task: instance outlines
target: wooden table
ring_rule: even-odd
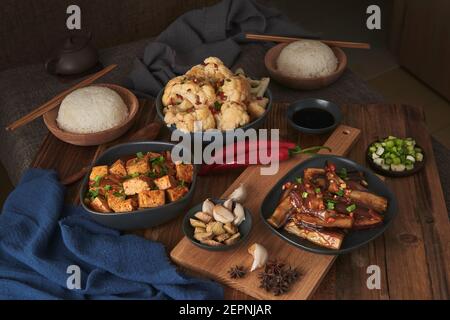
[[[417,197],[418,207],[405,205],[407,209],[401,211],[389,230],[381,237],[350,254],[339,256],[335,263],[315,293],[312,299],[448,299],[450,284],[450,228],[442,192],[429,185],[424,185],[419,189],[415,183],[418,176],[394,180],[388,178],[387,183],[395,192],[399,200],[407,204],[411,197]],[[394,134],[400,134],[407,132],[426,132],[418,123],[423,123],[424,116],[421,109],[407,106],[383,105],[343,105],[342,108],[344,115],[343,123],[363,130],[362,137],[349,154],[349,158],[364,164],[364,151],[368,143],[374,139],[376,135],[388,130]],[[45,139],[33,163],[34,167],[56,169],[62,177],[69,175],[90,164],[97,147],[77,147],[61,142],[50,134]],[[275,104],[266,122],[266,128],[280,128],[281,137],[296,141],[303,147],[322,144],[328,136],[300,136],[288,127],[284,118],[286,104]],[[193,203],[197,203],[208,197],[219,197],[239,175],[240,170],[210,177],[199,177]],[[141,236],[164,243],[168,253],[177,244],[183,235],[181,229],[182,215],[176,219],[158,228],[135,231]],[[141,100],[142,106],[138,120],[130,132],[155,119],[155,111],[151,102]],[[369,290],[366,285],[367,269],[371,265],[378,265],[381,271],[381,289]],[[439,185],[439,177],[435,165],[420,173],[429,180],[435,181]],[[246,299],[251,297],[226,287],[225,294],[226,299]],[[427,145],[425,152],[434,162],[429,135],[418,137],[420,145]],[[78,184],[68,188],[67,201],[72,202],[77,199]],[[167,140],[169,135],[165,127],[157,140]],[[394,123],[388,119],[407,119],[409,121]]]

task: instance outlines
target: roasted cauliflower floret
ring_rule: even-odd
[[[250,94],[251,94],[249,81],[245,77],[238,75],[225,79],[222,87],[220,89],[222,93],[220,96],[223,100],[227,101],[240,102],[244,102],[250,99]]]
[[[182,102],[187,100],[190,104],[195,107],[208,106],[214,102],[216,98],[215,90],[211,85],[207,84],[198,84],[192,80],[186,79],[185,78],[180,81],[179,79],[174,83],[170,83],[170,86],[166,86],[162,99],[164,106],[181,104]]]
[[[178,129],[187,132],[202,131],[216,128],[216,122],[214,117],[211,111],[206,107],[204,107],[188,111],[184,111],[180,110],[175,106],[170,106],[165,109],[165,116],[164,120],[167,124],[171,125],[175,125]]]
[[[268,102],[268,98],[259,98],[261,99],[254,100],[250,102],[247,108],[247,110],[249,114],[251,119],[255,119],[261,116],[266,111],[266,107]]]
[[[216,129],[216,124],[215,119],[212,113],[209,109],[210,108],[204,107],[206,108],[200,108],[195,110],[195,121],[199,122],[201,123],[201,131],[212,129]],[[198,128],[198,123],[194,125],[194,131],[196,131],[200,130],[200,128]]]
[[[232,130],[236,128],[240,127],[250,122],[250,118],[246,110],[245,105],[235,102],[226,102],[221,106],[221,110],[219,118],[219,129],[224,130]]]
[[[204,79],[209,81],[213,83],[217,83],[222,81],[226,78],[230,78],[233,74],[223,63],[221,60],[215,57],[210,57],[204,60],[203,64],[197,65],[191,68],[186,74],[186,76],[195,78],[200,79]]]

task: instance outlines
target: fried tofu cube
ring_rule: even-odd
[[[136,206],[135,200],[130,198],[128,199],[123,198],[125,197],[116,196],[111,193],[108,193],[107,200],[109,207],[115,212],[129,212],[135,210]]]
[[[95,211],[103,213],[107,213],[112,212],[108,204],[106,199],[98,196],[99,197],[94,198],[89,204],[90,207]]]
[[[141,174],[145,174],[149,172],[150,170],[150,166],[146,158],[135,158],[128,160],[126,163],[126,170],[128,175],[137,174],[135,173]]]
[[[154,180],[155,185],[161,190],[164,190],[175,187],[176,186],[176,182],[174,178],[172,176],[166,175],[165,176],[158,178]]]
[[[123,177],[127,175],[127,171],[125,165],[125,163],[121,160],[120,159],[116,161],[110,166],[109,171],[110,173],[118,176]]]
[[[139,193],[138,194],[138,203],[140,208],[149,208],[161,206],[165,204],[165,192],[162,190],[147,190]]]
[[[106,165],[102,165],[100,166],[96,166],[92,168],[90,175],[90,180],[94,180],[98,177],[103,177],[107,175],[108,173],[108,166]]]
[[[183,196],[189,192],[189,189],[185,186],[176,186],[178,187],[171,188],[166,190],[169,201],[172,202],[176,201],[183,197]]]
[[[176,164],[176,176],[178,180],[188,182],[186,183],[191,183],[193,179],[193,171],[194,169],[192,164],[185,164],[179,163],[181,164]]]
[[[124,181],[123,184],[124,193],[127,195],[134,195],[147,190],[150,190],[151,183],[152,183],[150,178],[141,176],[139,177],[132,178]]]

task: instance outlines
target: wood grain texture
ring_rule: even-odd
[[[425,168],[415,176],[397,179],[385,178],[386,182],[398,198],[399,212],[391,226],[382,236],[365,246],[349,254],[339,256],[324,278],[311,299],[449,299],[450,277],[450,227],[430,139],[424,123],[423,111],[419,108],[403,105],[377,104],[379,105],[342,105],[343,123],[362,129],[361,137],[351,150],[348,157],[366,166],[364,151],[369,143],[375,139],[389,134],[414,137],[427,153],[427,162]],[[68,175],[90,164],[96,152],[96,147],[77,147],[63,143],[49,134],[44,141],[32,166],[55,169],[63,176]],[[303,147],[325,143],[328,136],[308,136],[300,135],[288,126],[284,116],[287,104],[275,103],[264,125],[269,128],[280,128],[280,138],[296,141]],[[208,197],[219,198],[242,172],[238,170],[209,177],[199,177],[193,203],[197,203]],[[183,237],[181,229],[182,215],[172,221],[156,228],[135,231],[137,235],[162,242],[169,253]],[[155,111],[152,103],[142,102],[135,126],[129,130],[130,134],[147,123],[154,121]],[[381,272],[381,290],[369,290],[366,286],[367,275],[366,270],[369,265],[379,265]],[[225,287],[225,299],[251,299],[251,297],[229,287]],[[68,189],[67,201],[74,201],[79,186],[75,184]],[[167,140],[169,136],[168,130],[164,127],[157,140]],[[184,272],[196,274],[181,267]]]
[[[221,199],[226,199],[240,184],[244,184],[249,195],[247,200],[242,204],[251,211],[253,223],[249,238],[235,249],[223,252],[210,252],[196,246],[188,239],[184,237],[171,252],[171,257],[175,263],[226,284],[255,298],[262,299],[308,299],[316,289],[334,261],[336,256],[319,255],[307,252],[290,245],[273,233],[260,218],[260,208],[265,197],[272,188],[287,172],[307,158],[309,156],[303,155],[292,158],[288,161],[280,163],[279,171],[274,175],[261,175],[259,166],[250,166],[234,181],[222,195]],[[245,266],[251,266],[252,258],[247,251],[249,246],[255,243],[260,243],[269,251],[269,259],[278,259],[286,262],[299,270],[302,275],[287,294],[276,297],[259,287],[258,274],[260,270],[250,273],[243,279],[230,279],[227,271],[236,264],[241,264]],[[332,149],[332,154],[345,156],[358,139],[360,135],[360,130],[340,124],[327,140],[324,145]],[[320,150],[324,154],[331,154],[327,150]]]

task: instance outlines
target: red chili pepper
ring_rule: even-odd
[[[240,158],[236,156],[234,160],[230,162],[221,164],[217,163],[207,164],[203,165],[197,175],[205,175],[214,172],[222,172],[235,169],[239,169],[246,168],[248,165],[256,163],[249,163],[250,152],[245,152],[245,161],[242,163],[239,162]],[[298,146],[290,142],[283,142],[283,147],[280,147],[278,151],[278,158],[279,162],[287,160],[294,155],[303,153],[306,154],[310,154],[315,152],[321,149],[326,149],[331,151],[331,149],[323,146],[319,146],[302,149]],[[257,155],[257,164],[261,164],[258,153]],[[232,144],[230,148],[234,148],[237,144]],[[250,151],[258,151],[254,149],[250,149]],[[234,152],[234,149],[227,149],[230,150]],[[288,146],[293,146],[295,147],[285,147]]]
[[[260,150],[271,150],[273,141],[269,140],[252,140],[250,141],[239,141],[235,143],[227,145],[223,148],[216,151],[216,152],[212,159],[214,163],[224,163],[226,160],[226,154],[234,154],[234,160],[239,155],[243,153],[247,154],[251,152],[255,152],[258,154]],[[286,141],[279,141],[279,149],[285,148],[292,149],[296,147],[296,145],[294,142]]]

